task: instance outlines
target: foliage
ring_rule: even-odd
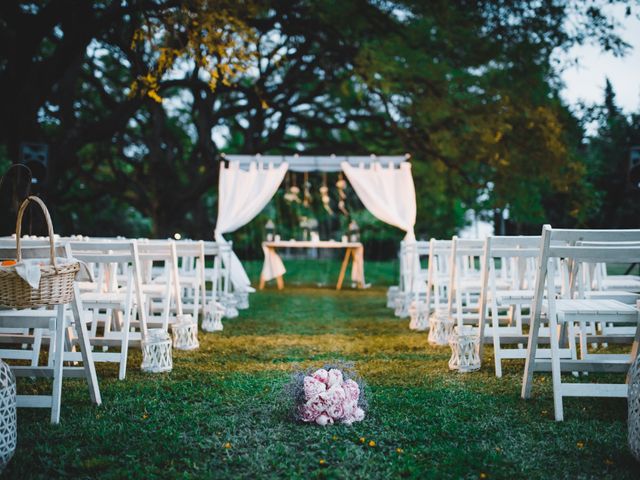
[[[448,371],[449,348],[428,346],[425,333],[411,332],[384,307],[384,289],[374,287],[365,291],[288,288],[285,293],[270,290],[251,295],[251,309],[236,320],[226,321],[224,333],[201,334],[199,351],[175,353],[172,373],[152,375],[139,372],[140,351],[130,351],[127,380],[117,381],[117,366],[97,365],[104,406],[90,406],[86,384],[78,379],[64,379],[61,426],[50,425],[45,409],[20,409],[18,450],[3,476],[8,479],[69,477],[124,478],[392,478],[549,478],[549,464],[556,478],[637,478],[637,464],[626,448],[626,403],[624,399],[572,398],[565,401],[566,422],[554,422],[550,375],[536,373],[533,400],[524,401],[519,397],[523,361],[507,361],[503,379],[494,378],[492,360],[478,373],[463,375]],[[302,427],[287,420],[288,404],[282,401],[281,389],[296,368],[319,367],[340,359],[353,362],[369,386],[369,410],[365,420],[350,427],[335,425],[329,428]],[[45,393],[47,381],[20,379],[20,391]],[[315,279],[314,264],[306,264],[307,283]],[[491,347],[485,349],[485,359],[491,358]]]
[[[640,146],[640,114],[636,113],[627,117],[619,109],[615,102],[615,96],[611,84],[607,81],[603,104],[596,113],[599,118],[599,130],[596,136],[590,140],[586,153],[589,180],[594,184],[595,197],[598,207],[592,210],[588,224],[594,228],[640,228],[640,190],[629,183],[628,176],[630,148],[634,146]]]
[[[205,104],[206,98],[196,88],[192,100],[193,108],[170,108],[157,102],[161,88],[181,96],[185,85],[199,78],[197,74],[208,75],[206,93],[211,95],[215,77],[226,83],[244,68],[252,53],[246,42],[252,38],[252,30],[242,18],[251,12],[250,3],[221,0],[159,1],[134,0],[123,2],[82,2],[70,9],[63,1],[38,2],[2,1],[0,16],[3,51],[0,72],[0,98],[4,105],[0,119],[0,140],[8,146],[9,157],[17,160],[20,141],[39,141],[51,144],[47,184],[39,186],[64,229],[61,233],[84,232],[98,227],[90,224],[77,225],[69,215],[73,208],[92,203],[105,196],[112,196],[115,204],[130,206],[151,220],[153,235],[166,236],[179,227],[193,236],[193,224],[210,225],[213,215],[211,202],[202,197],[207,191],[210,200],[217,177],[216,148],[210,137],[210,111]],[[183,66],[197,61],[198,67],[185,73]],[[124,221],[119,233],[133,234]]]
[[[583,127],[557,96],[560,86],[555,53],[588,41],[621,56],[628,48],[607,12],[609,2],[599,0],[558,2],[554,0],[480,1],[313,1],[143,0],[83,2],[71,10],[60,0],[36,2],[0,1],[0,102],[0,140],[12,160],[17,158],[20,141],[40,141],[50,144],[51,159],[47,183],[38,187],[52,208],[62,234],[99,231],[98,216],[71,214],[97,202],[110,216],[123,207],[134,209],[142,225],[122,222],[119,233],[145,232],[164,237],[177,231],[186,236],[209,238],[214,224],[219,150],[236,153],[379,154],[411,153],[419,205],[417,229],[419,236],[447,237],[464,225],[465,211],[471,208],[490,218],[508,210],[514,231],[538,230],[541,222],[584,226],[602,203],[603,185],[594,178],[601,162],[585,156]],[[265,215],[239,234],[235,243],[246,251],[257,251]],[[277,198],[272,208],[292,230],[303,213],[285,209]],[[341,231],[344,218],[325,219],[326,239]],[[385,227],[375,226],[383,236],[398,236]]]

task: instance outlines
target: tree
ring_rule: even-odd
[[[113,195],[118,206],[125,202],[152,218],[154,234],[166,234],[165,219],[171,213],[184,217],[184,204],[197,204],[202,194],[214,184],[217,170],[213,164],[216,152],[208,131],[178,148],[175,137],[167,140],[173,149],[166,154],[158,136],[171,130],[166,111],[158,106],[158,90],[168,83],[175,83],[174,77],[185,62],[197,62],[201,72],[209,76],[208,88],[215,88],[217,81],[227,83],[239,72],[252,54],[245,46],[253,31],[241,19],[252,10],[249,3],[220,0],[134,0],[123,2],[72,2],[52,0],[43,2],[6,1],[0,5],[2,45],[0,75],[0,98],[4,105],[0,118],[0,140],[6,145],[9,157],[16,161],[20,143],[24,141],[43,141],[51,144],[48,183],[43,191],[51,205],[76,205]],[[191,176],[187,186],[173,196],[180,172]],[[78,228],[70,215],[60,219],[63,230]],[[125,141],[139,140],[141,131],[145,137],[143,150]],[[132,180],[132,173],[145,171],[149,174]],[[140,119],[153,128],[138,128]],[[180,154],[180,163],[174,163],[176,147]],[[152,167],[140,156],[148,153]],[[164,175],[165,185],[155,182]],[[195,118],[203,112],[193,111]]]
[[[557,215],[564,222],[580,224],[593,206],[584,201],[592,197],[581,149],[582,128],[558,97],[558,74],[551,62],[553,52],[590,39],[620,55],[626,47],[603,10],[604,1],[558,3],[553,0],[443,1],[290,0],[249,3],[218,0],[132,0],[124,2],[80,2],[73,12],[63,0],[36,2],[7,1],[0,4],[0,96],[7,107],[0,114],[0,140],[14,159],[20,140],[44,140],[52,145],[52,173],[46,193],[63,231],[100,230],[105,224],[92,227],[92,206],[99,205],[107,218],[122,211],[149,219],[137,229],[161,237],[179,230],[200,238],[211,234],[219,147],[238,153],[411,153],[419,198],[418,231],[426,235],[448,236],[462,225],[466,208],[492,213],[508,209],[521,232]]]
[[[589,177],[596,193],[597,208],[593,209],[588,224],[593,228],[638,228],[640,224],[640,190],[629,182],[628,175],[630,150],[632,146],[640,146],[640,114],[624,115],[616,104],[615,93],[611,84],[607,78],[604,94],[604,101],[597,113],[600,125],[596,136],[590,139],[587,150],[587,162]]]

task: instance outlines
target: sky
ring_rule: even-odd
[[[566,54],[568,58],[578,58],[578,65],[567,69],[561,74],[565,87],[561,93],[564,100],[571,106],[576,105],[581,102],[588,104],[601,104],[604,96],[605,79],[608,77],[614,89],[618,106],[627,114],[640,111],[640,21],[637,17],[639,7],[628,17],[624,16],[625,7],[620,5],[611,7],[610,12],[621,24],[620,36],[633,47],[624,58],[617,58],[609,53],[603,53],[598,46],[588,45],[574,47]]]

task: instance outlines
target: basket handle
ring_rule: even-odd
[[[16,254],[17,262],[21,262],[21,226],[24,213],[30,201],[32,201],[39,205],[44,215],[47,225],[50,244],[50,259],[56,273],[58,273],[58,269],[55,258],[54,239],[54,233],[51,218],[48,210],[45,204],[39,197],[33,196],[28,196],[22,203],[18,211],[16,226]]]

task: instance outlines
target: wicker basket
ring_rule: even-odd
[[[22,260],[21,244],[21,228],[22,218],[27,206],[32,201],[39,205],[45,217],[47,224],[50,243],[50,265],[40,266],[41,276],[38,288],[33,288],[16,273],[15,269],[7,270],[0,270],[0,305],[11,308],[27,308],[70,303],[73,298],[73,286],[75,277],[80,268],[79,262],[70,263],[60,267],[56,265],[54,242],[54,235],[52,223],[48,210],[42,200],[34,196],[29,196],[21,205],[18,213],[16,225],[16,259],[18,263]]]

